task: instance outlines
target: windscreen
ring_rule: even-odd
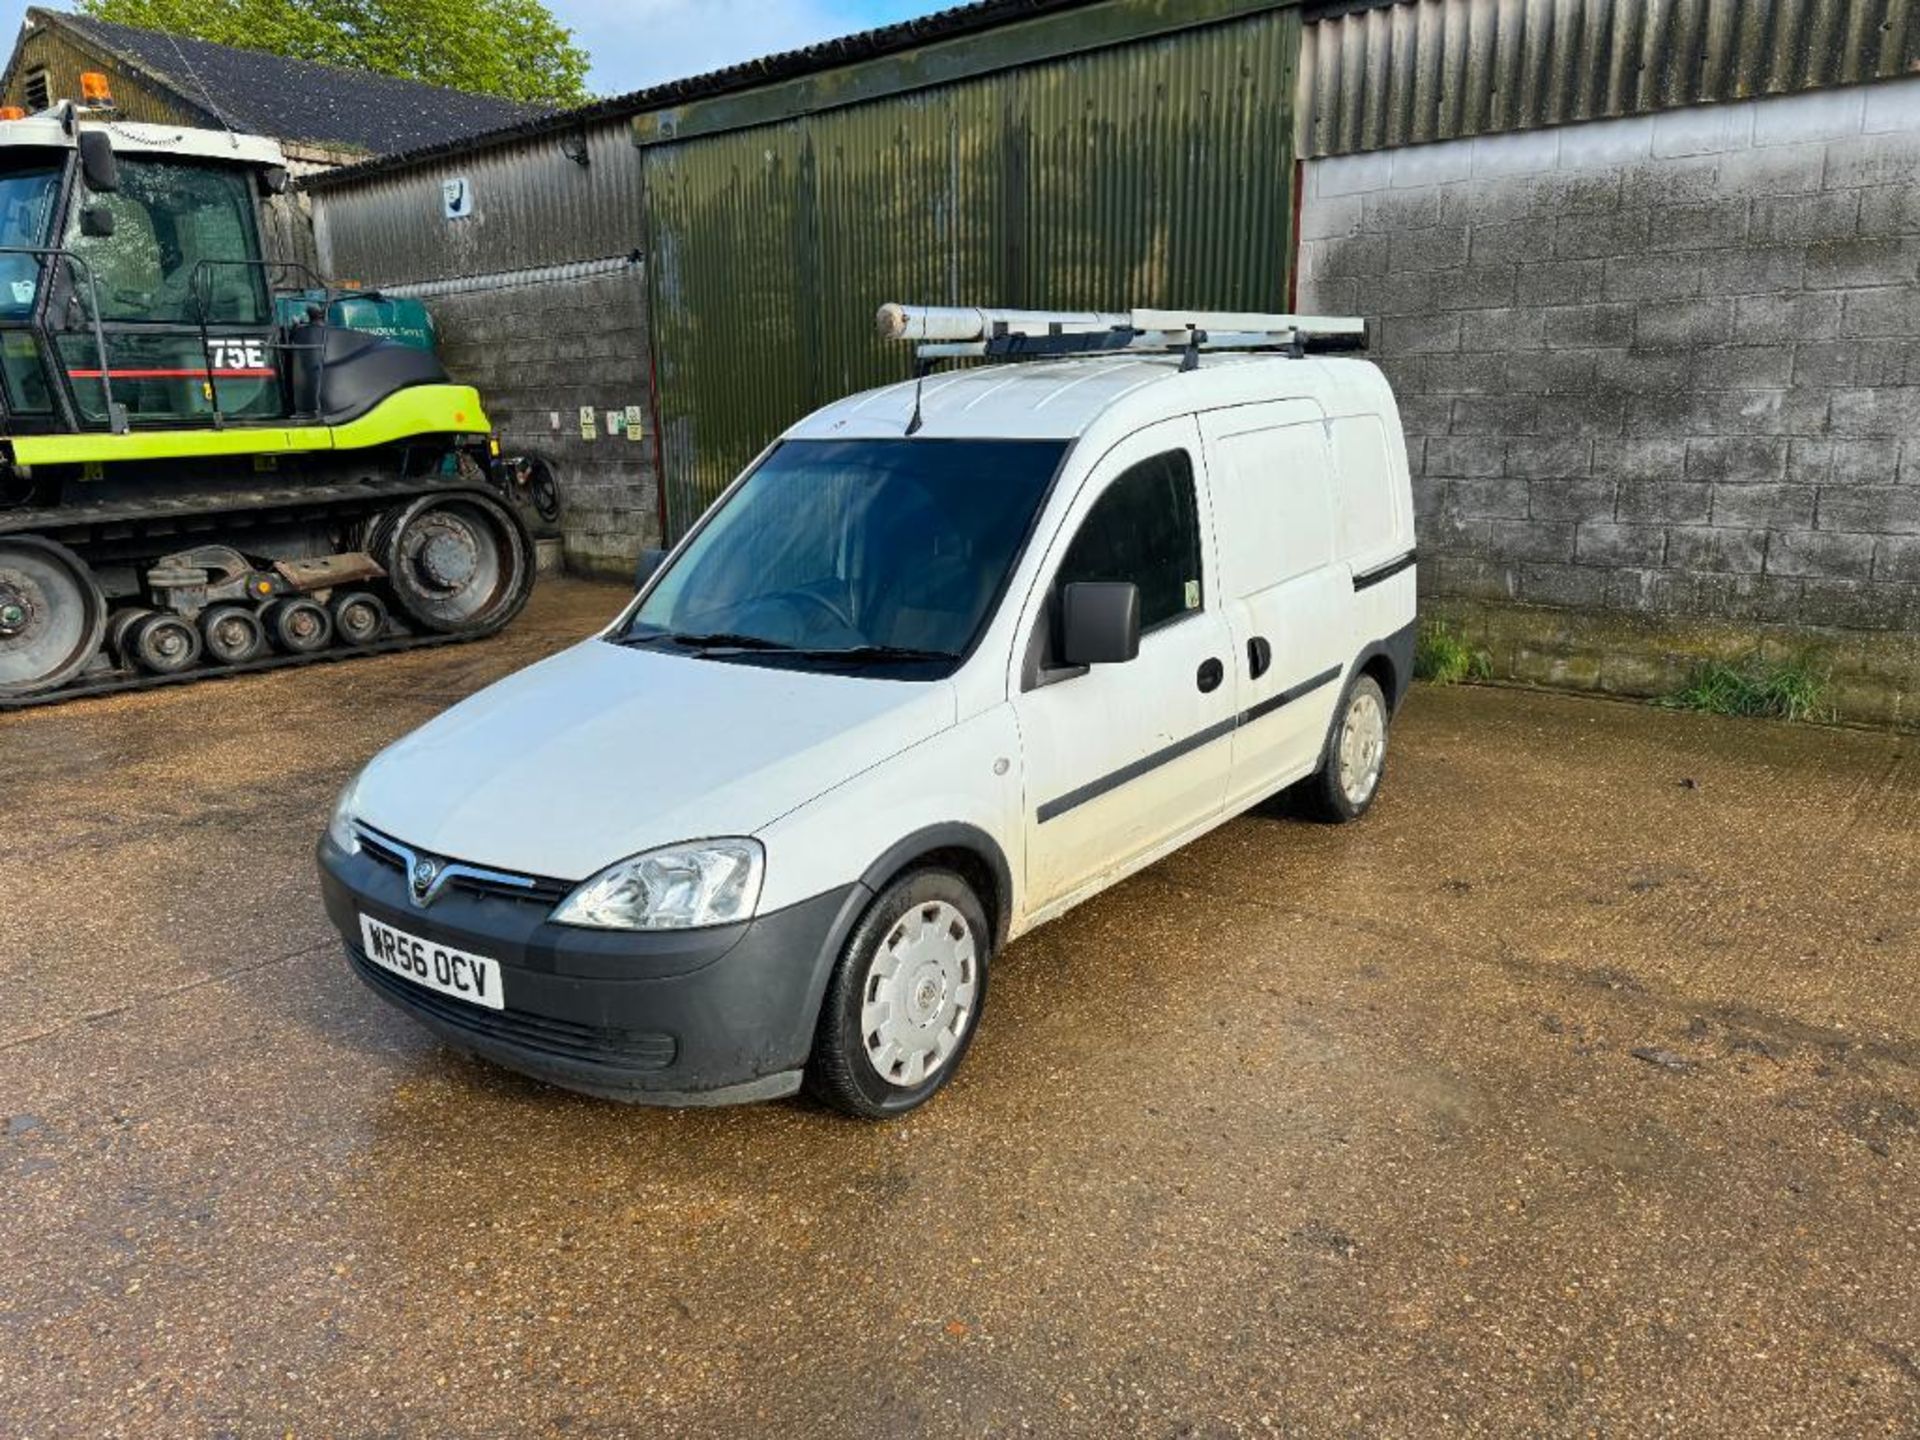
[[[1022,546],[1066,447],[1062,441],[901,440],[785,443],[769,456],[703,525],[629,622],[621,638],[628,643],[682,643],[739,658],[808,657],[831,664],[836,654],[882,660],[955,660],[970,647]]]

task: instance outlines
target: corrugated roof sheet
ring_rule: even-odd
[[[481,135],[423,147],[316,176],[307,184],[316,189],[354,182],[387,171],[520,138],[569,129],[609,117],[624,118],[693,101],[751,89],[997,27],[1023,19],[1086,6],[1098,0],[977,0],[918,18],[849,35],[594,102],[586,106],[527,119]]]
[[[383,154],[463,141],[475,134],[554,113],[549,109],[357,70],[350,70],[97,20],[87,16],[33,8],[28,23],[45,23],[68,31],[83,44],[109,55],[176,93],[185,104],[207,113],[210,124],[223,118],[236,129],[292,141]]]
[[[1343,0],[1309,9],[1303,42],[1298,148],[1303,157],[1340,154],[1866,82],[1920,72],[1920,0]]]

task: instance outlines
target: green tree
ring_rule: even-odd
[[[96,19],[349,68],[358,68],[471,92],[537,104],[569,104],[584,100],[588,58],[540,0],[277,0],[82,0],[84,10]]]

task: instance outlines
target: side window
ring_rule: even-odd
[[[1399,521],[1393,490],[1393,476],[1384,428],[1376,417],[1364,416],[1334,420],[1331,425],[1338,490],[1340,547],[1343,558],[1376,554],[1394,543]]]
[[[1083,581],[1131,581],[1139,587],[1143,634],[1201,607],[1203,599],[1200,537],[1191,458],[1184,450],[1173,450],[1134,465],[1115,480],[1100,497],[1081,525],[1057,574],[1056,587]]]

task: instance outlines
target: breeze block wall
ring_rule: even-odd
[[[1464,625],[1507,677],[1644,694],[1672,687],[1699,658],[1814,647],[1832,669],[1843,716],[1920,724],[1920,77],[1876,85],[1311,161],[1303,166],[1299,309],[1370,316],[1377,358],[1399,392],[1415,479],[1424,610]]]
[[[661,545],[657,470],[650,396],[650,353],[643,273],[634,264],[597,273],[541,279],[510,275],[458,282],[463,288],[399,287],[420,295],[436,322],[442,358],[452,376],[479,389],[506,453],[538,453],[554,467],[562,492],[561,534],[568,571],[631,582],[640,549]],[[645,427],[637,440],[608,430],[607,411],[640,405]],[[595,411],[594,438],[582,438],[580,407]]]

